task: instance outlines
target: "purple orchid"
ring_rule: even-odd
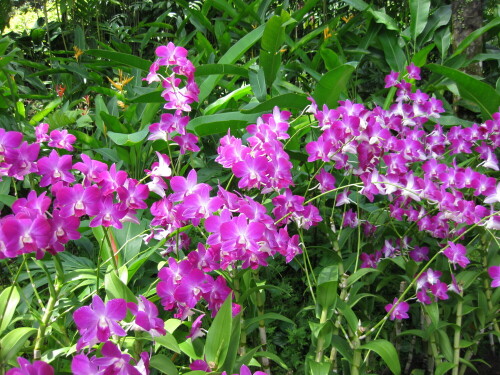
[[[54,375],[54,370],[52,366],[43,361],[34,361],[32,365],[26,358],[18,357],[19,368],[13,368],[7,371],[5,375]]]
[[[386,312],[392,311],[390,314],[390,320],[399,319],[397,320],[406,319],[410,317],[407,313],[409,310],[409,305],[408,303],[403,301],[399,303],[397,298],[394,298],[393,303],[391,304],[386,305],[385,308]]]
[[[85,306],[81,307],[74,312],[73,317],[79,331],[82,336],[77,344],[77,350],[87,346],[92,346],[99,342],[106,342],[112,335],[123,336],[127,334],[117,322],[124,319],[127,313],[127,304],[125,300],[121,299],[114,299],[109,301],[105,304],[99,296],[95,295],[90,306]]]

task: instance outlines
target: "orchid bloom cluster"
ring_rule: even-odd
[[[74,357],[71,366],[73,374],[77,375],[114,373],[118,374],[143,375],[149,374],[149,355],[145,352],[141,353],[139,361],[131,363],[132,357],[128,354],[123,353],[117,345],[108,340],[113,336],[123,337],[127,335],[126,329],[148,332],[153,337],[165,335],[164,321],[158,317],[158,311],[157,306],[143,296],[139,296],[136,303],[131,302],[127,303],[124,299],[113,299],[105,303],[96,295],[89,306],[82,306],[74,312],[73,317],[81,337],[76,346],[77,352],[89,346],[91,353],[93,346],[99,343],[104,343],[101,350],[102,357],[93,356],[90,358],[84,353],[79,354]],[[128,310],[134,317],[133,322],[124,323]]]
[[[500,186],[496,179],[469,168],[458,167],[455,160],[451,166],[439,161],[447,154],[471,154],[475,151],[483,161],[478,165],[498,172],[499,168],[495,151],[500,144],[500,113],[495,113],[492,120],[466,127],[454,126],[446,133],[438,122],[429,135],[423,128],[430,118],[436,123],[444,110],[440,101],[418,90],[412,93],[412,84],[404,79],[420,80],[420,69],[412,64],[407,69],[407,75],[400,79],[400,74],[393,71],[386,79],[386,87],[396,87],[396,102],[388,111],[378,107],[370,111],[363,105],[344,100],[338,108],[331,110],[325,106],[320,111],[313,100],[310,110],[314,115],[322,132],[318,139],[307,144],[306,149],[310,162],[318,160],[332,164],[334,169],[343,170],[359,177],[364,183],[360,193],[373,202],[375,195],[387,195],[390,201],[389,210],[392,218],[414,222],[420,230],[440,239],[451,239],[463,233],[466,229],[465,225],[479,224],[491,229],[500,229],[500,216],[494,215],[487,220],[483,219],[493,213],[493,204],[500,201]],[[405,238],[402,246],[394,247],[390,240],[386,240],[383,248],[371,254],[361,253],[362,266],[375,268],[381,259],[405,254],[417,262],[428,260],[429,248],[416,246],[411,248]],[[422,303],[429,303],[428,290],[438,299],[447,299],[447,289],[458,290],[458,286],[446,284],[432,279],[421,283],[417,296]],[[448,245],[442,252],[454,266],[466,267],[469,262],[464,245],[448,241]],[[319,191],[324,192],[334,188],[335,178],[323,168],[317,176]],[[362,224],[354,210],[350,209],[344,212],[343,225],[353,227]],[[400,303],[391,314],[392,319],[407,318],[406,305]],[[348,198],[349,190],[337,195],[337,206],[352,203]],[[491,204],[490,208],[475,202],[481,197],[484,204]],[[393,304],[388,304],[385,310],[390,311]],[[428,203],[429,209],[422,205],[422,201]],[[422,178],[414,170],[421,170]],[[434,208],[439,212],[433,215]]]
[[[92,159],[85,154],[81,154],[81,161],[74,164],[72,155],[61,155],[53,149],[48,156],[39,157],[40,145],[35,143],[22,142],[23,134],[16,132],[7,132],[0,128],[0,142],[1,174],[20,180],[31,174],[39,177],[39,186],[51,189],[38,194],[34,191],[30,192],[27,197],[16,200],[12,206],[12,214],[0,218],[0,259],[16,257],[22,254],[34,252],[39,260],[47,252],[54,254],[64,250],[64,246],[68,241],[80,238],[79,228],[81,217],[85,215],[91,217],[90,226],[111,226],[121,229],[124,221],[139,222],[135,216],[138,209],[143,209],[147,207],[144,201],[150,193],[147,186],[129,177],[125,171],[117,171],[115,164],[109,168],[105,163]]]
[[[35,129],[36,143],[42,143],[46,142],[49,147],[64,149],[68,151],[73,151],[74,149],[72,145],[76,142],[76,137],[68,132],[66,129],[60,130],[57,129],[53,130],[48,134],[49,127],[49,123],[40,123]]]
[[[173,141],[179,145],[181,154],[191,151],[195,152],[200,150],[197,145],[198,137],[193,134],[186,131],[186,127],[189,121],[189,116],[184,116],[182,112],[190,112],[192,108],[190,104],[198,101],[199,89],[194,79],[195,67],[187,57],[187,49],[175,46],[171,41],[167,46],[160,46],[155,51],[158,58],[151,66],[148,76],[144,79],[150,84],[153,82],[161,82],[163,89],[162,96],[166,102],[163,108],[175,110],[175,113],[166,113],[162,114],[160,122],[152,124],[149,128],[150,134],[147,140],[156,140]],[[159,72],[161,65],[172,70],[167,77],[163,77]],[[184,79],[185,85],[181,87]]]

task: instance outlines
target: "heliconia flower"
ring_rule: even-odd
[[[124,319],[127,313],[127,302],[123,299],[114,299],[109,301],[105,304],[99,296],[95,295],[90,306],[82,306],[73,313],[73,318],[81,336],[77,344],[77,351],[86,346],[92,346],[99,342],[106,342],[112,335],[123,336],[127,334],[117,322]]]
[[[130,310],[135,317],[134,324],[142,330],[149,332],[153,336],[161,336],[166,334],[166,331],[164,327],[164,321],[158,317],[158,310],[155,304],[148,300],[144,296],[140,295],[138,298],[138,303],[129,302],[127,305]]]
[[[19,368],[13,368],[7,371],[5,375],[53,375],[54,371],[53,367],[43,361],[36,361],[31,364],[26,358],[18,357]]]
[[[186,336],[186,338],[190,338],[193,342],[196,338],[201,337],[205,335],[201,327],[202,323],[202,320],[205,315],[206,314],[202,314],[196,318],[193,322],[191,326],[190,332],[188,336]]]
[[[467,251],[465,246],[448,241],[449,246],[442,252],[454,265],[457,264],[463,268],[465,268],[471,261],[465,256]]]
[[[493,288],[500,287],[500,266],[492,266],[488,269],[488,273],[489,275],[492,279],[491,287]]]
[[[407,313],[409,310],[409,305],[408,303],[403,301],[398,304],[397,303],[398,299],[394,297],[393,303],[391,304],[386,305],[385,308],[386,312],[389,312],[392,308],[393,309],[390,314],[390,318],[391,320],[398,319],[398,320],[410,318],[409,317]],[[394,310],[393,308],[395,305]]]

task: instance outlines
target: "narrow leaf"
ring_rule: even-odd
[[[377,353],[383,360],[387,365],[393,374],[397,375],[401,373],[401,368],[398,354],[393,344],[386,340],[379,339],[377,340],[371,341],[365,344],[360,347],[362,349],[368,349],[373,351]]]
[[[99,50],[92,49],[84,52],[87,54],[96,57],[104,58],[123,65],[133,67],[140,69],[144,71],[148,71],[152,63],[139,57],[129,54],[119,52],[111,51]]]
[[[16,286],[11,286],[4,289],[0,295],[0,334],[8,327],[14,315],[17,306],[20,300],[20,295],[18,290]]]
[[[232,296],[230,294],[217,314],[210,328],[207,333],[205,348],[205,353],[207,363],[213,362],[219,367],[223,364],[227,354],[231,336],[232,322]]]

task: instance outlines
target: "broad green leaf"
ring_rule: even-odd
[[[435,303],[423,305],[425,311],[430,318],[432,323],[435,327],[437,327],[439,323],[439,308],[437,303],[435,301]]]
[[[218,369],[224,362],[228,351],[231,336],[232,324],[232,296],[230,294],[218,312],[212,324],[207,333],[205,347],[205,356],[208,363],[212,362],[216,364]]]
[[[149,69],[152,64],[151,62],[143,59],[134,55],[119,52],[102,50],[93,49],[85,51],[85,55],[86,54],[96,57],[104,58],[123,65],[137,68],[143,71],[149,71]]]
[[[388,30],[393,30],[399,33],[401,32],[401,31],[397,24],[395,20],[386,13],[381,11],[377,11],[372,9],[368,9],[368,12],[373,15],[377,23],[379,23],[385,25]]]
[[[400,333],[399,336],[403,336],[408,335],[421,337],[422,339],[427,341],[429,336],[427,332],[423,330],[419,329],[409,329],[411,330],[407,330]]]
[[[441,362],[436,366],[436,370],[434,375],[442,375],[446,373],[450,370],[454,368],[456,366],[452,363],[448,362]]]
[[[238,101],[243,98],[250,96],[252,92],[252,88],[249,84],[233,91],[226,95],[218,99],[206,107],[204,113],[206,115],[214,114],[220,110],[226,108],[231,101],[231,100]],[[240,112],[247,113],[242,111]]]
[[[326,67],[328,70],[332,70],[341,65],[340,59],[337,53],[336,53],[332,50],[328,48],[321,48],[320,50],[320,54],[324,62]]]
[[[58,106],[60,105],[62,101],[61,98],[57,98],[46,105],[44,109],[36,113],[29,122],[32,126],[38,125],[39,121],[40,122],[50,113]]]
[[[446,55],[450,46],[451,46],[451,33],[449,28],[445,28],[438,30],[434,35],[434,39],[436,43],[436,45],[441,55],[441,61],[444,61]]]
[[[353,352],[346,339],[341,337],[337,335],[333,335],[332,338],[332,346],[337,349],[338,352],[351,363],[352,362],[352,358]]]
[[[386,30],[384,30],[380,33],[379,40],[382,45],[385,57],[388,64],[391,70],[399,72],[403,72],[404,67],[406,63],[406,57],[404,52],[400,46],[398,42],[398,38],[397,34]]]
[[[272,53],[278,52],[284,42],[285,38],[285,31],[282,25],[284,21],[283,17],[276,15],[274,15],[267,21],[261,41],[261,47],[266,51]]]
[[[434,35],[437,30],[443,26],[448,25],[451,18],[451,5],[443,5],[434,11],[430,16],[424,29],[417,39],[417,44],[415,48],[419,48],[429,41],[435,41]]]
[[[107,132],[107,134],[112,141],[117,145],[132,146],[142,142],[146,137],[150,129],[146,128],[142,130],[131,134],[117,133],[110,131]]]
[[[175,365],[167,356],[161,354],[157,354],[153,356],[152,356],[150,360],[150,366],[160,371],[160,373],[164,374],[173,375],[177,375],[178,373],[177,367]]]
[[[273,353],[265,351],[259,351],[254,354],[254,357],[264,357],[268,358],[272,360],[276,363],[280,365],[283,369],[288,370],[288,368],[284,361],[277,355]]]
[[[259,56],[259,63],[262,68],[265,78],[265,82],[269,88],[273,83],[276,79],[277,74],[280,69],[281,63],[281,52],[271,52],[261,49]],[[265,99],[261,96],[262,100]]]
[[[255,68],[257,69],[249,69],[249,78],[250,84],[252,88],[253,93],[257,99],[261,102],[265,100],[267,92],[266,87],[266,79],[264,69],[260,67]]]
[[[416,41],[417,36],[419,36],[426,26],[429,13],[430,5],[430,0],[410,0],[410,33],[412,40]]]
[[[229,112],[225,113],[196,117],[187,124],[187,129],[195,132],[196,135],[201,136],[216,134],[221,133],[226,133],[228,129],[238,129],[256,121],[257,115],[255,114],[243,114],[239,112]]]
[[[124,133],[128,132],[128,130],[126,126],[120,121],[118,117],[112,115],[105,112],[106,111],[101,111],[100,116],[101,117],[106,128],[106,130],[119,133]]]
[[[433,50],[436,45],[433,43],[421,49],[413,56],[412,61],[416,66],[420,67],[426,64],[427,62],[427,57],[429,53]]]
[[[224,64],[233,64],[249,49],[261,38],[264,31],[264,25],[260,26],[243,37],[230,48],[220,59],[217,63]],[[207,78],[200,86],[199,102],[202,104],[209,95],[222,77],[222,75],[212,75]]]
[[[492,28],[496,27],[496,26],[500,25],[500,17],[496,17],[486,25],[474,31],[467,36],[458,46],[451,57],[459,55],[475,40]]]
[[[37,331],[37,329],[28,327],[21,327],[13,330],[7,333],[0,341],[0,363],[7,363],[11,359],[15,357],[28,339],[30,337]]]
[[[387,340],[381,339],[376,339],[378,340],[371,341],[365,344],[360,347],[362,349],[366,349],[371,350],[378,354],[383,360],[389,368],[393,374],[397,375],[401,373],[401,368],[398,354],[393,344]]]
[[[240,314],[233,318],[233,323],[231,336],[228,350],[225,361],[221,367],[221,371],[226,371],[231,374],[239,370],[234,368],[240,344],[241,330],[241,316]]]
[[[313,96],[320,108],[324,104],[331,108],[337,107],[340,94],[345,91],[351,75],[355,69],[352,65],[344,64],[324,75],[317,84]]]
[[[244,77],[248,77],[248,70],[240,66],[235,65],[231,64],[204,64],[206,65],[201,65],[196,68],[195,76],[198,77],[210,75],[236,75]]]
[[[317,296],[317,301],[322,309],[329,309],[335,307],[337,296],[338,276],[338,265],[334,264],[326,267],[321,271],[318,277]]]
[[[11,207],[13,203],[17,200],[17,198],[13,196],[5,194],[0,194],[0,202],[10,207]],[[1,309],[0,312],[1,314]]]
[[[426,67],[432,71],[442,75],[450,79],[456,83],[461,96],[465,99],[471,100],[479,106],[484,120],[491,118],[492,114],[498,111],[500,104],[500,94],[492,87],[487,84],[476,79],[461,71],[437,64],[428,64]]]
[[[343,2],[356,9],[360,11],[365,11],[370,5],[362,0],[343,0]]]
[[[20,295],[17,286],[11,286],[4,289],[0,295],[0,334],[8,327],[14,315],[17,306],[20,300]]]
[[[134,294],[123,282],[114,272],[109,272],[111,273],[106,274],[104,281],[104,286],[106,291],[106,295],[107,295],[109,299],[113,299],[120,298],[124,299],[128,302],[135,302],[136,304],[137,299]]]
[[[347,280],[347,286],[351,286],[353,284],[358,280],[364,276],[369,273],[375,272],[377,273],[381,272],[377,269],[371,268],[360,268],[354,273],[349,276]]]
[[[135,97],[129,100],[130,103],[165,103],[165,99],[161,96],[161,91],[155,91]]]
[[[257,105],[249,109],[244,109],[240,111],[245,114],[268,112],[267,111],[271,112],[276,106],[282,109],[296,109],[301,110],[310,104],[310,101],[308,100],[306,95],[294,93],[289,93],[285,94],[276,96]]]
[[[244,328],[248,328],[249,327],[253,324],[257,323],[262,320],[280,320],[290,324],[295,325],[295,323],[291,320],[280,314],[276,313],[267,313],[248,319],[244,321]]]
[[[343,317],[347,322],[350,328],[355,333],[358,327],[358,319],[353,311],[343,300],[337,298],[337,302],[336,307],[341,313]]]
[[[307,358],[307,365],[309,370],[307,373],[311,375],[328,375],[330,371],[330,363],[328,362],[317,362],[312,359],[314,358]]]
[[[178,353],[182,352],[175,338],[172,334],[167,333],[166,335],[162,336],[155,337],[154,339],[156,343],[174,352]]]

